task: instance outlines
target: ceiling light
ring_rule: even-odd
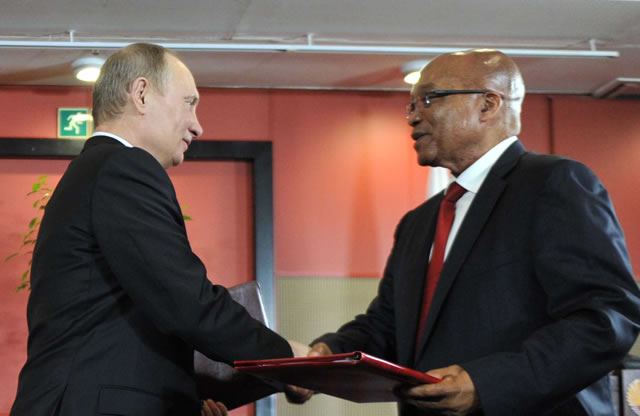
[[[82,81],[89,82],[95,82],[100,74],[100,70],[106,59],[96,56],[90,56],[77,59],[72,64],[73,71],[76,78]]]
[[[417,83],[419,81],[420,77],[420,72],[418,71],[414,71],[409,73],[404,76],[403,81],[408,84],[413,85]]]
[[[596,89],[592,92],[592,96],[598,98],[633,98],[637,99],[640,95],[640,78],[619,77],[611,81]]]
[[[417,83],[420,77],[420,70],[430,61],[422,59],[423,60],[415,60],[409,61],[402,65],[401,70],[404,75],[404,82],[413,85]]]

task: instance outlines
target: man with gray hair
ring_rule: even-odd
[[[195,113],[199,97],[191,72],[174,54],[155,44],[133,44],[114,53],[106,62],[94,88],[93,105],[96,133],[87,141],[80,155],[71,162],[46,207],[33,256],[30,295],[27,310],[29,331],[28,358],[22,370],[11,416],[66,415],[215,415],[227,414],[224,406],[207,400],[201,408],[194,379],[193,356],[194,348],[213,359],[230,363],[235,360],[292,357],[290,343],[251,317],[244,308],[232,300],[225,288],[210,283],[204,266],[191,249],[175,191],[165,169],[181,164],[189,144],[203,133]]]

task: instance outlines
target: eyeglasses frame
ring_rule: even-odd
[[[438,98],[443,97],[451,95],[464,94],[484,94],[493,91],[486,89],[454,89],[450,90],[435,90],[429,91],[422,95],[418,97],[418,99],[412,100],[406,107],[406,113],[407,119],[416,109],[416,105],[419,99],[422,99],[425,107],[430,107],[432,98]]]

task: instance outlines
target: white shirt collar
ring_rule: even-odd
[[[91,137],[100,136],[104,136],[112,138],[120,142],[127,147],[134,147],[130,143],[121,137],[114,134],[102,131],[95,131]]]
[[[461,173],[455,180],[468,191],[473,193],[477,193],[490,170],[498,159],[511,144],[512,144],[519,139],[515,136],[511,136],[497,144],[470,166]]]

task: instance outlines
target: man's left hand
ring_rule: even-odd
[[[428,384],[416,386],[406,390],[400,393],[406,402],[418,408],[433,410],[442,415],[455,416],[467,415],[479,407],[479,400],[475,390],[475,387],[468,373],[461,367],[457,365],[429,371],[427,374],[440,378],[441,382],[433,384]]]

